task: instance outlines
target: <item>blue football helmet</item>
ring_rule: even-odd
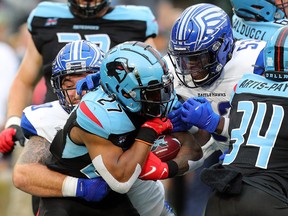
[[[106,92],[117,100],[127,111],[150,117],[157,117],[155,116],[165,117],[170,110],[176,95],[173,84],[173,75],[168,70],[167,63],[157,51],[149,45],[141,42],[129,41],[118,45],[110,50],[105,57],[101,66],[100,75],[101,85]]]
[[[287,18],[287,16],[284,11],[285,7],[287,7],[288,3],[284,3],[282,2],[281,4],[275,5],[275,0],[230,0],[233,8],[234,13],[238,16],[242,18],[250,20],[253,19],[257,21],[266,21],[264,22]]]
[[[182,83],[189,88],[196,88],[205,85],[209,85],[219,77],[225,65],[231,58],[233,49],[233,38],[232,29],[229,16],[227,15],[225,11],[215,5],[202,3],[194,5],[186,9],[175,22],[172,28],[168,50],[169,56],[174,66],[177,76]]]
[[[287,65],[288,59],[288,26],[284,26],[276,31],[271,38],[267,43],[264,49],[264,60],[265,70],[264,74],[267,79],[270,79],[276,81],[288,81],[288,63]]]
[[[60,103],[64,110],[70,113],[74,107],[74,105],[66,92],[77,88],[62,88],[62,82],[63,78],[67,75],[77,75],[85,73],[95,73],[99,72],[100,68],[104,55],[104,54],[99,47],[91,42],[83,40],[78,40],[67,44],[60,50],[52,64],[52,72],[51,83],[54,90],[58,98]]]
[[[95,18],[99,12],[103,10],[104,8],[109,7],[110,3],[110,0],[103,0],[99,3],[97,3],[97,0],[87,0],[87,5],[82,5],[80,0],[68,0],[68,4],[71,11],[75,16],[86,19],[91,18]]]

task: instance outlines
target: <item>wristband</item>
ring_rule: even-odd
[[[200,159],[196,161],[190,160],[188,160],[188,164],[189,168],[183,175],[184,175],[193,171],[194,171],[203,165],[205,160],[203,156],[201,159],[200,157]]]
[[[64,180],[62,186],[62,193],[63,197],[75,197],[76,195],[77,186],[78,182],[78,178],[73,177],[69,176],[67,176]]]
[[[224,118],[224,122],[223,129],[220,135],[227,137],[229,137],[228,130],[230,119],[225,117]]]
[[[213,136],[211,136],[207,143],[205,145],[201,146],[202,151],[203,153],[203,157],[201,157],[205,159],[204,160],[206,159],[212,154],[216,151],[215,144],[216,146]]]
[[[137,139],[134,140],[140,142],[149,146],[152,146],[154,144],[152,143],[146,142],[140,139],[135,138]]]
[[[168,166],[168,172],[169,170],[168,174],[168,178],[171,178],[177,175],[179,169],[178,165],[175,161],[171,160],[166,162]]]
[[[146,127],[141,127],[135,139],[136,140],[137,140],[149,145],[153,145],[155,140],[156,140],[158,135],[157,134],[153,129]]]
[[[11,126],[12,125],[16,125],[20,126],[21,122],[21,118],[18,116],[12,116],[7,119],[9,120],[7,120],[5,125],[5,129]]]

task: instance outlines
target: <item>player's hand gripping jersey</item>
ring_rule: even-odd
[[[38,51],[43,57],[43,67],[45,75],[46,85],[48,88],[49,98],[45,98],[50,101],[56,99],[51,88],[50,80],[51,74],[51,63],[61,48],[67,43],[76,40],[84,39],[96,43],[105,52],[116,45],[126,41],[144,41],[150,37],[155,37],[158,33],[158,25],[153,14],[148,7],[140,6],[117,6],[110,10],[107,14],[100,18],[88,19],[81,19],[76,17],[71,13],[67,3],[42,2],[32,11],[28,19],[28,28],[32,36],[35,45]]]

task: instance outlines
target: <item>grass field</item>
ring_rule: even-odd
[[[0,216],[33,216],[31,204],[31,195],[25,193],[15,188],[12,183],[12,170],[11,168],[15,162],[15,160],[18,156],[22,149],[15,148],[14,152],[13,153],[13,158],[9,161],[11,164],[10,166],[6,161],[0,160]]]

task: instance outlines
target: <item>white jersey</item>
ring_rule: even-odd
[[[231,93],[235,85],[245,73],[254,73],[255,69],[254,65],[258,64],[257,61],[259,55],[265,46],[266,42],[263,41],[249,40],[236,41],[231,60],[225,65],[221,74],[219,78],[210,85],[205,86],[196,88],[188,88],[180,82],[175,74],[175,81],[174,85],[177,93],[180,96],[185,100],[193,96],[195,97],[202,96],[207,98],[212,104],[213,110],[217,113],[222,115],[225,114],[225,109],[229,107],[224,107],[224,110],[220,109],[222,108],[221,104],[225,103],[229,103]]]
[[[24,109],[23,114],[21,121],[21,126],[23,129],[26,137],[33,135],[37,135],[42,137],[46,139],[51,143],[58,130],[62,129],[65,124],[67,119],[69,115],[61,106],[58,100],[52,102],[34,106],[29,106]],[[127,194],[130,200],[133,205],[137,210],[141,216],[149,216],[153,215],[158,216],[170,216],[174,215],[167,210],[165,204],[165,195],[164,188],[162,182],[158,181],[145,181],[137,179]]]
[[[69,115],[62,107],[57,99],[57,101],[46,103],[39,105],[33,105],[26,107],[23,111],[21,122],[21,127],[23,128],[26,138],[29,138],[29,136],[34,135],[40,136],[44,138],[51,143],[56,134],[58,130],[62,129],[67,120]]]
[[[258,73],[259,68],[255,68],[254,65],[258,65],[263,66],[262,51],[266,44],[266,41],[252,40],[242,40],[236,42],[233,51],[232,57],[230,61],[225,65],[221,74],[219,78],[210,85],[205,86],[196,88],[189,88],[183,85],[176,75],[174,84],[177,95],[181,96],[184,101],[191,97],[195,97],[202,96],[206,98],[210,101],[214,111],[215,112],[221,115],[226,115],[230,106],[230,102],[229,104],[231,94],[234,87],[240,79],[246,73]],[[172,65],[168,65],[169,67]]]

